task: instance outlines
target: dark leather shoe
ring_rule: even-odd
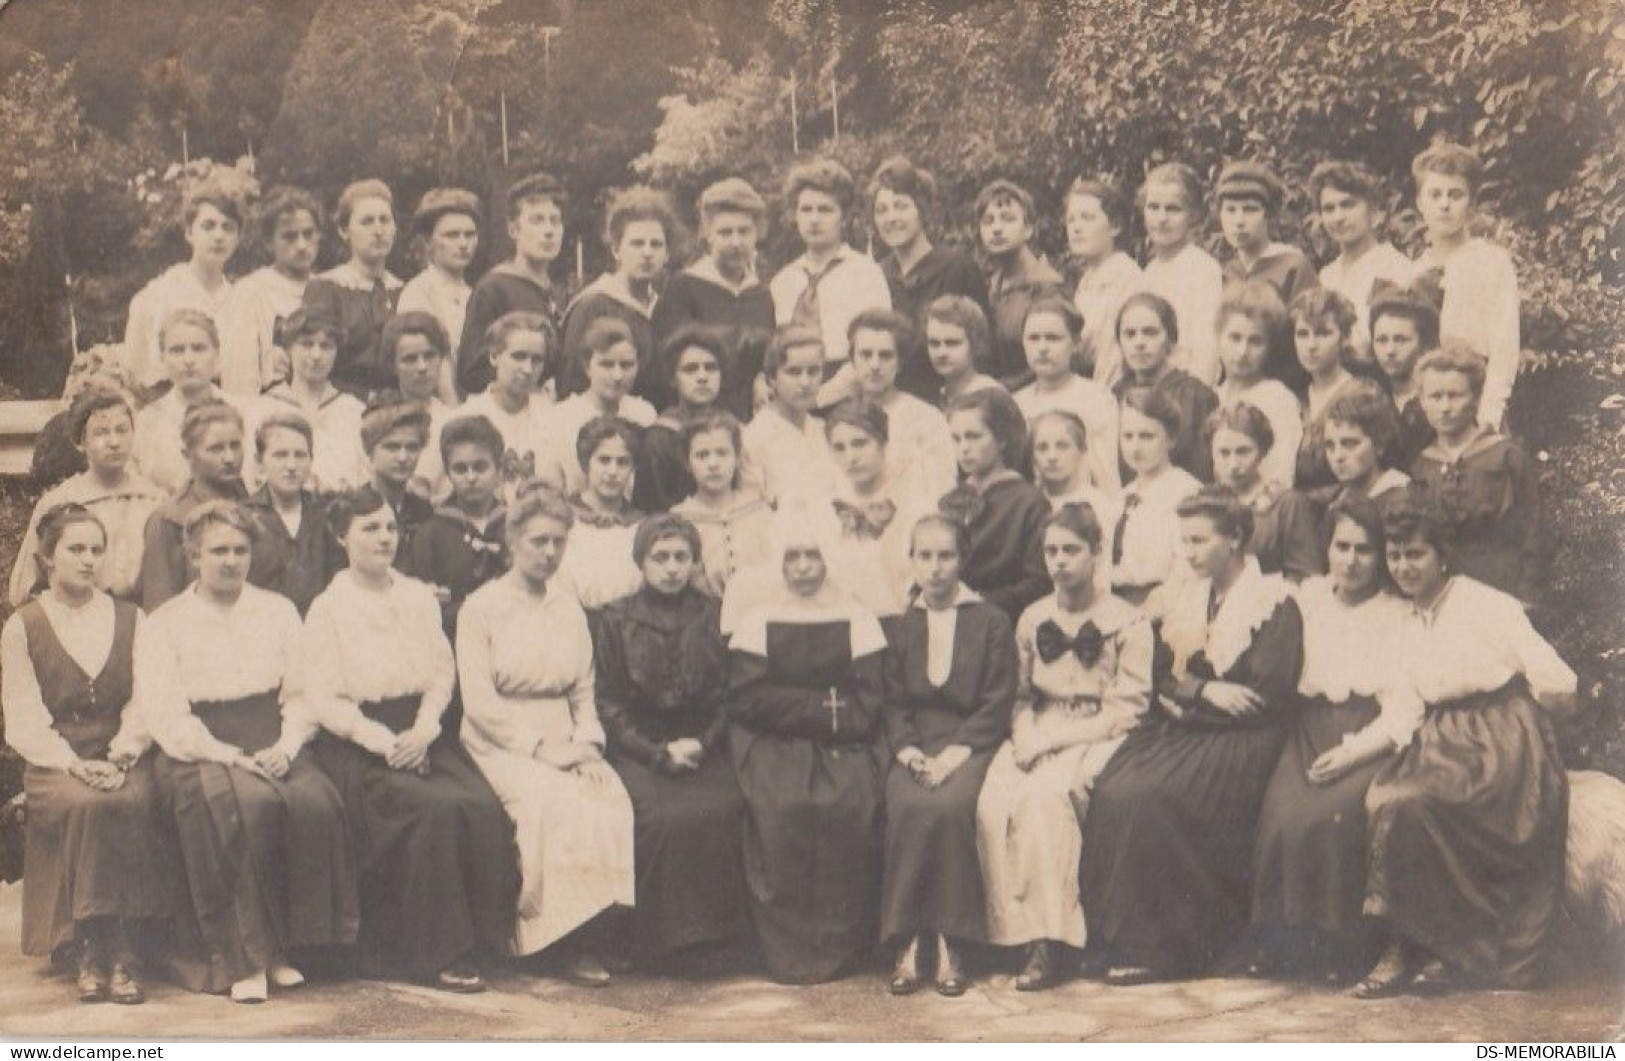
[[[112,967],[108,987],[110,1002],[121,1005],[136,1005],[145,1002],[144,991],[133,967],[126,962],[116,962]]]
[[[899,951],[895,968],[889,984],[891,994],[901,996],[912,994],[922,986],[922,979],[919,960],[921,947],[921,937],[917,935],[912,937]]]
[[[958,997],[964,995],[968,987],[968,979],[964,972],[958,951],[953,947],[946,936],[938,936],[935,977],[936,989],[939,994],[946,997]]]
[[[80,945],[77,970],[76,985],[80,1001],[84,1003],[99,1003],[107,1000],[109,989],[109,975],[105,965],[88,941]]]
[[[1029,945],[1027,964],[1016,978],[1015,987],[1018,991],[1042,991],[1057,985],[1061,979],[1061,965],[1059,945],[1052,941],[1043,940]]]

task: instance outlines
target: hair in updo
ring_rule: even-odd
[[[1068,502],[1060,506],[1045,519],[1042,529],[1046,532],[1051,528],[1060,528],[1074,535],[1087,544],[1092,551],[1098,553],[1103,543],[1103,532],[1099,517],[1092,505],[1085,502]]]
[[[650,549],[662,539],[680,539],[689,546],[693,559],[697,562],[701,559],[702,545],[699,531],[692,522],[680,515],[672,513],[663,513],[643,520],[637,527],[634,533],[632,548],[633,559],[641,567]]]
[[[123,390],[97,386],[85,389],[72,403],[68,415],[68,422],[72,439],[77,446],[83,444],[89,420],[96,413],[111,409],[122,409],[127,415],[133,428],[135,416],[133,398]]]
[[[186,518],[184,528],[184,549],[190,555],[196,555],[201,546],[204,535],[211,526],[225,526],[243,535],[249,540],[251,548],[258,542],[260,535],[259,526],[243,505],[235,501],[224,499],[216,499],[199,505],[190,512]]]
[[[182,420],[181,437],[183,448],[189,452],[200,442],[204,433],[210,427],[221,423],[236,425],[240,434],[244,427],[243,416],[234,406],[222,400],[208,400],[189,407],[186,411]]]
[[[586,422],[577,434],[576,455],[581,469],[585,471],[594,453],[607,441],[613,438],[620,438],[626,446],[628,453],[635,461],[638,454],[640,439],[640,431],[637,426],[626,420],[615,416],[600,416]]]
[[[178,327],[187,326],[196,327],[206,335],[213,349],[218,352],[221,347],[218,326],[212,317],[197,309],[183,307],[171,311],[164,316],[161,322],[158,334],[159,350],[163,349],[170,333]]]
[[[932,512],[921,517],[916,522],[910,533],[910,554],[912,556],[919,533],[926,528],[943,529],[952,535],[958,554],[962,562],[969,552],[969,541],[967,529],[961,522],[939,512]]]
[[[1169,301],[1154,293],[1141,291],[1129,296],[1119,309],[1114,325],[1114,335],[1120,342],[1122,322],[1127,313],[1133,309],[1142,308],[1150,310],[1158,319],[1164,331],[1167,345],[1170,349],[1179,342],[1179,333],[1177,312]]]
[[[1254,525],[1253,510],[1232,490],[1224,486],[1206,485],[1180,502],[1177,508],[1177,516],[1182,519],[1199,517],[1208,519],[1221,536],[1235,540],[1239,552],[1251,537]]]
[[[1011,396],[1001,387],[988,387],[959,395],[950,402],[947,411],[947,417],[963,412],[973,412],[980,417],[984,424],[997,441],[1002,460],[1007,468],[1019,468],[1028,448],[1026,424],[1019,407]]]
[[[34,558],[37,571],[36,588],[48,584],[48,572],[47,561],[52,557],[66,532],[70,527],[81,524],[95,525],[101,532],[103,543],[107,543],[107,531],[102,521],[85,505],[75,502],[66,502],[49,508],[40,518],[36,526],[37,546]]]
[[[1446,514],[1431,493],[1423,486],[1413,483],[1385,499],[1382,507],[1383,531],[1387,543],[1399,544],[1419,539],[1436,550],[1447,559],[1455,547],[1455,533]]]
[[[1239,402],[1230,406],[1220,406],[1209,417],[1204,426],[1204,436],[1209,446],[1219,431],[1230,430],[1245,435],[1256,444],[1261,457],[1268,454],[1273,448],[1275,441],[1275,433],[1266,416],[1255,406],[1246,402]]]
[[[514,502],[508,509],[505,525],[505,538],[510,545],[520,536],[525,526],[536,519],[545,518],[562,524],[567,530],[574,526],[575,516],[569,501],[552,485],[546,481],[532,479],[520,485]]]
[[[1381,563],[1384,556],[1387,537],[1383,510],[1376,501],[1365,495],[1352,491],[1346,491],[1328,507],[1323,526],[1323,550],[1328,553],[1339,522],[1347,521],[1360,528],[1367,536],[1379,562],[1379,584],[1387,585],[1386,565]]]
[[[889,441],[889,416],[879,403],[863,397],[850,397],[837,404],[826,416],[824,425],[826,437],[830,436],[837,425],[844,424],[864,432],[885,446]]]
[[[356,518],[372,514],[389,505],[388,500],[370,483],[340,493],[333,500],[327,514],[329,529],[335,537],[341,539],[347,534]]]

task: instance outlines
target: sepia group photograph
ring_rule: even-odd
[[[388,1043],[1089,1043],[1139,1055],[1151,1044],[1395,1043],[1465,1057],[1614,1057],[1625,1018],[1625,9],[1603,0],[0,0],[0,1041],[69,1050],[289,1041],[376,1054]]]

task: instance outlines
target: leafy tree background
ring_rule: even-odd
[[[489,212],[478,269],[508,253],[498,208],[508,183],[539,166],[554,169],[574,192],[560,280],[599,271],[604,193],[639,179],[670,188],[684,205],[713,178],[741,173],[770,194],[796,151],[832,153],[861,174],[898,149],[935,168],[946,194],[939,229],[968,246],[974,190],[996,175],[1021,180],[1039,200],[1039,246],[1066,267],[1059,200],[1075,175],[1104,174],[1132,190],[1150,165],[1178,157],[1210,174],[1232,157],[1270,161],[1294,189],[1280,232],[1324,260],[1328,247],[1304,201],[1304,177],[1326,157],[1362,158],[1390,182],[1390,235],[1409,250],[1418,243],[1408,162],[1436,136],[1473,143],[1488,162],[1483,224],[1518,258],[1528,359],[1513,422],[1539,454],[1559,550],[1551,608],[1538,618],[1582,672],[1594,709],[1565,734],[1577,759],[1625,772],[1625,628],[1619,516],[1625,509],[1625,442],[1620,381],[1625,371],[1625,7],[1597,0],[1029,0],[1023,3],[908,0],[109,0],[14,0],[0,12],[0,396],[57,394],[75,333],[81,345],[120,337],[129,295],[183,252],[174,211],[186,158],[252,165],[262,185],[294,180],[332,200],[346,181],[375,174],[390,181],[403,215],[427,187],[454,182],[481,193]],[[769,269],[791,253],[789,224],[780,212],[764,247]],[[265,259],[248,239],[235,264],[245,272]],[[403,237],[394,267],[415,272],[415,249]],[[870,236],[860,215],[850,235],[862,247]],[[26,488],[4,483],[1,502]],[[322,264],[337,260],[330,236]]]

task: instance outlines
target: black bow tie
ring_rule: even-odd
[[[1068,651],[1073,652],[1084,667],[1091,668],[1097,664],[1103,651],[1104,639],[1100,629],[1091,621],[1086,621],[1070,639],[1053,620],[1045,620],[1036,630],[1036,650],[1044,663],[1049,664],[1054,662]]]

